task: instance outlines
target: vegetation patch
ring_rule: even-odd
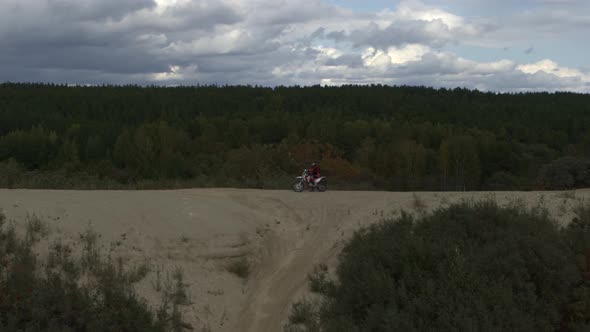
[[[149,271],[148,265],[127,266],[123,261],[101,253],[97,247],[97,234],[89,230],[79,236],[83,247],[81,257],[76,257],[71,246],[58,241],[52,244],[46,259],[42,260],[33,252],[33,247],[47,234],[47,226],[37,217],[30,217],[26,229],[26,234],[22,238],[17,235],[13,224],[8,224],[6,217],[0,212],[0,295],[0,331],[152,331],[157,332],[190,330],[191,326],[185,323],[180,312],[180,306],[187,304],[186,286],[183,282],[181,272],[177,271],[173,276],[173,284],[164,292],[161,304],[154,313],[143,298],[139,298],[134,289],[134,285],[145,277]]]
[[[322,299],[315,308],[304,301],[294,306],[290,322],[284,331],[540,331],[590,331],[590,205],[580,205],[576,210],[576,218],[567,228],[559,228],[546,212],[537,208],[530,210],[516,204],[501,207],[492,201],[477,202],[465,202],[435,211],[418,219],[408,214],[393,220],[386,220],[357,232],[343,250],[333,279],[327,279],[325,267],[318,268],[310,278],[311,290],[319,293]]]
[[[285,332],[321,332],[320,328],[318,312],[319,304],[317,301],[306,299],[296,303],[291,307],[289,315],[289,321],[292,323],[285,327]]]
[[[248,278],[251,272],[251,262],[245,257],[244,257],[237,259],[233,260],[226,266],[226,270],[231,273],[241,278],[246,279]]]

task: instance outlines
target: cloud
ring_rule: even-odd
[[[578,69],[559,66],[556,62],[546,59],[535,63],[523,65],[518,66],[517,69],[525,73],[530,74],[535,74],[541,72],[553,75],[559,78],[570,78],[582,81],[583,82],[590,82],[590,73],[585,73]]]
[[[586,27],[588,15],[574,9],[585,6],[581,1],[554,2],[528,0],[537,7],[504,19],[495,17],[459,15],[430,2],[401,1],[397,7],[378,11],[356,11],[321,0],[308,0],[305,4],[292,0],[4,0],[0,18],[0,81],[33,81],[96,84],[105,83],[174,84],[336,84],[355,83],[416,84],[434,86],[461,86],[496,91],[555,90],[590,91],[588,73],[581,69],[561,65],[554,59],[529,64],[503,58],[492,61],[474,61],[467,55],[451,51],[457,45],[484,45],[491,48],[512,46],[517,50],[552,31],[566,31],[571,27]],[[532,46],[525,53],[533,53]]]
[[[333,68],[320,61],[321,55],[314,61],[309,61],[295,65],[285,65],[275,68],[274,74],[292,84],[303,84],[315,78],[324,84],[337,85],[353,83],[360,84],[367,84],[371,83],[424,85],[438,87],[462,87],[475,88],[486,91],[498,91],[502,92],[519,91],[559,91],[564,90],[582,92],[588,92],[588,74],[560,66],[551,62],[543,62],[525,65],[519,65],[507,59],[489,62],[479,62],[466,59],[451,53],[435,51],[431,50],[423,54],[418,53],[402,62],[394,62],[389,53],[369,48],[362,56],[364,63],[362,67],[345,67]]]
[[[490,28],[480,31],[483,33],[473,36],[466,36],[462,41],[474,45],[499,47],[514,46],[521,47],[532,42],[552,42],[560,43],[569,42],[577,46],[582,42],[582,33],[590,28],[590,2],[579,0],[529,0],[518,2],[502,0],[493,3],[496,8],[504,8],[503,12],[494,16],[482,16],[473,19],[473,24],[481,26],[486,25]],[[481,4],[483,0],[469,0]]]
[[[440,47],[450,42],[457,41],[468,36],[475,36],[491,27],[485,24],[477,25],[467,21],[463,18],[443,10],[414,1],[402,1],[395,11],[385,10],[377,13],[361,26],[333,30],[327,29],[323,30],[325,37],[338,42],[350,42],[354,47],[369,46],[382,49],[386,49],[392,46],[401,46],[419,43],[436,47]]]

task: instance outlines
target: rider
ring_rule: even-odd
[[[320,176],[320,170],[318,165],[314,162],[311,164],[311,168],[309,170],[309,183],[311,186],[315,186],[315,179],[319,178]]]

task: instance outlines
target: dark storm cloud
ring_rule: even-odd
[[[331,66],[344,66],[352,68],[360,68],[364,65],[363,64],[362,58],[358,55],[350,54],[346,54],[332,59],[332,58],[327,60],[324,65]]]
[[[48,11],[47,15],[54,15],[59,18],[69,21],[75,20],[84,21],[96,21],[110,19],[115,20],[119,20],[131,13],[139,10],[152,8],[156,6],[155,0],[103,0],[99,1],[77,0],[47,0]]]

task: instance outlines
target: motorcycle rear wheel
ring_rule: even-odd
[[[327,180],[325,179],[323,179],[317,184],[316,189],[320,192],[325,192],[327,189]]]

